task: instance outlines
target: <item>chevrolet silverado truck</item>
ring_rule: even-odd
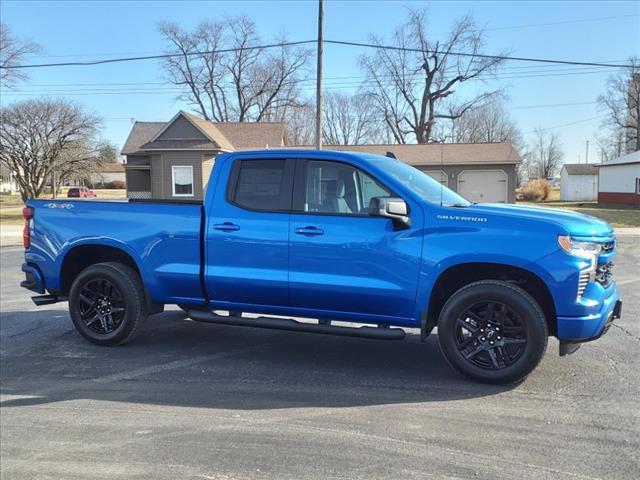
[[[203,201],[160,201],[28,200],[24,209],[25,287],[42,295],[32,297],[37,306],[67,300],[74,327],[85,339],[100,345],[118,345],[132,339],[148,316],[162,311],[166,304],[177,304],[192,320],[222,324],[385,339],[403,339],[406,328],[420,329],[422,341],[437,327],[439,346],[452,368],[477,381],[502,384],[521,381],[536,367],[546,349],[549,335],[559,339],[560,355],[572,354],[582,343],[602,336],[621,311],[619,293],[611,274],[617,243],[608,223],[582,214],[503,204],[471,204],[424,173],[394,158],[358,153],[288,149],[229,153],[218,155]]]

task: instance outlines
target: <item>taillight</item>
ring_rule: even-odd
[[[23,207],[22,213],[25,223],[23,230],[23,245],[25,249],[30,248],[30,221],[34,215],[34,209],[30,207]]]

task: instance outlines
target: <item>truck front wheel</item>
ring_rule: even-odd
[[[147,316],[145,299],[143,287],[139,276],[131,267],[117,262],[106,262],[89,266],[80,273],[72,284],[69,295],[69,312],[75,327],[82,336],[95,344],[109,346],[122,344],[134,337],[140,324]]]
[[[438,332],[440,347],[448,363],[456,370],[466,376],[484,383],[507,384],[521,381],[537,366],[543,355],[547,345],[548,333],[545,317],[539,305],[527,292],[515,285],[505,282],[493,280],[486,280],[472,283],[462,288],[452,295],[441,311],[438,323]]]

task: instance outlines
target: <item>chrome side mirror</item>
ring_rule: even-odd
[[[394,230],[397,230],[409,228],[411,224],[408,214],[408,206],[401,198],[393,197],[373,197],[370,202],[369,209],[369,215],[390,218],[393,222]]]

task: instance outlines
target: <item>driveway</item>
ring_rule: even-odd
[[[422,345],[414,335],[401,343],[200,324],[186,320],[181,312],[174,309],[150,318],[137,340],[122,347],[102,348],[86,343],[73,329],[64,303],[36,308],[19,287],[22,252],[17,246],[0,249],[2,268],[0,331],[0,471],[2,479],[59,478],[247,479],[430,478],[636,479],[640,477],[640,325],[640,237],[621,235],[616,274],[624,299],[623,318],[599,341],[586,344],[574,356],[558,357],[558,342],[552,339],[540,367],[521,385],[509,388],[479,385],[464,380],[448,369],[437,345],[437,334]]]

